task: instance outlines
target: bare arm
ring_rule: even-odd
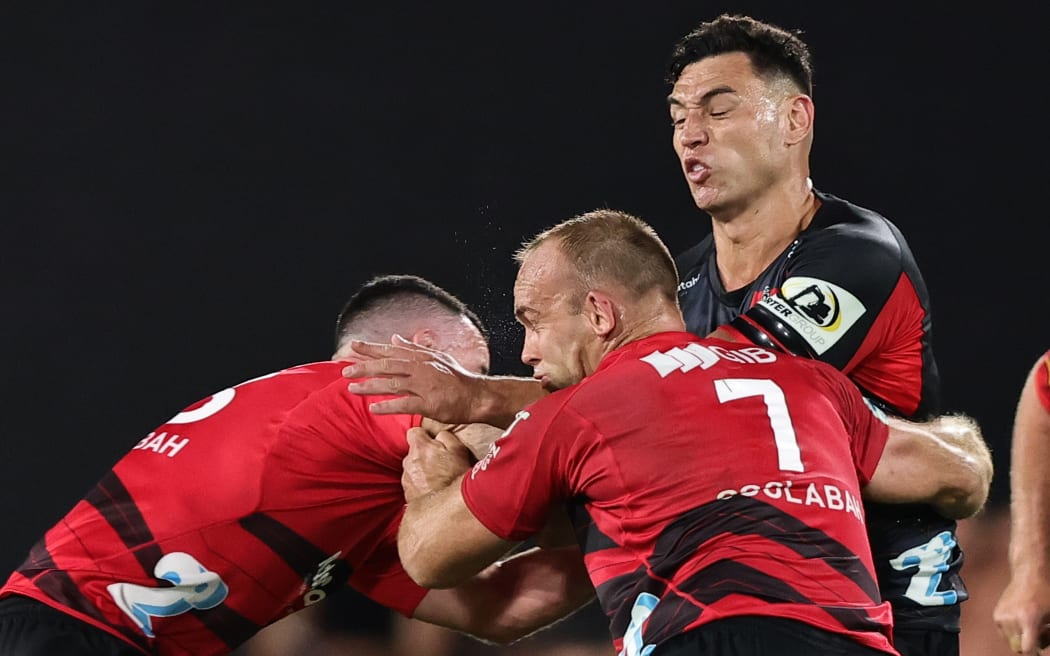
[[[1009,551],[1011,579],[998,602],[993,617],[1000,631],[1016,653],[1036,655],[1038,648],[1050,645],[1050,589],[1046,586],[1050,576],[1050,415],[1039,401],[1034,369],[1022,389],[1015,415],[1011,451],[1011,529]],[[1035,367],[1045,366],[1042,360]]]
[[[890,435],[878,466],[864,492],[866,498],[883,503],[928,503],[945,517],[956,519],[972,516],[982,508],[988,496],[993,470],[991,456],[977,425],[972,419],[962,416],[943,416],[929,422],[918,423],[890,417],[886,420],[890,427]]]
[[[505,428],[510,425],[518,411],[546,394],[539,381],[529,378],[480,375],[468,371],[445,353],[403,341],[395,345],[353,341],[350,346],[361,359],[343,370],[344,377],[358,379],[348,385],[350,392],[363,395],[401,395],[397,398],[373,403],[369,409],[378,414],[420,414],[447,423],[483,423]]]
[[[460,488],[462,480],[461,476],[450,485],[415,498],[408,502],[398,534],[398,550],[402,564],[409,576],[421,586],[429,588],[449,588],[460,584],[512,550],[518,543],[501,539],[484,526],[471,512],[463,499]]]
[[[403,484],[408,505],[397,539],[403,567],[416,582],[428,587],[457,587],[430,591],[415,611],[415,618],[467,633],[481,640],[505,644],[521,638],[573,612],[595,595],[564,509],[559,505],[549,521],[543,550],[536,548],[485,567],[491,560],[511,550],[514,543],[499,539],[476,520],[462,501],[460,490],[461,475],[470,468],[467,447],[450,431],[441,431],[431,437],[423,427],[408,430],[409,451],[404,460]],[[474,578],[463,579],[484,566]],[[411,558],[405,551],[413,547]]]
[[[443,430],[431,437],[424,428],[411,428],[406,437],[410,448],[403,462],[402,483],[406,500],[410,503],[437,490],[442,490],[458,480],[461,475],[471,467],[467,446],[460,441],[462,435]],[[559,548],[577,544],[576,535],[565,506],[559,504],[553,508],[544,528],[533,537],[534,543],[546,549]],[[470,427],[487,425],[469,424]]]
[[[594,590],[585,570],[579,548],[575,546],[557,549],[531,549],[489,566],[476,576],[456,588],[444,590],[431,590],[416,609],[414,618],[464,632],[484,641],[505,644],[518,640],[571,614],[594,598]]]

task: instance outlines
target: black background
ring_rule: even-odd
[[[376,273],[407,272],[422,274],[462,296],[495,329],[496,371],[520,374],[518,333],[510,319],[511,252],[523,239],[564,218],[601,206],[628,210],[650,221],[677,253],[707,234],[709,220],[693,206],[671,147],[662,69],[672,42],[701,20],[734,10],[803,30],[815,56],[817,121],[812,177],[819,188],[879,211],[895,221],[909,239],[933,297],[934,337],[948,407],[981,419],[998,461],[994,503],[1005,503],[1010,425],[1017,393],[1030,364],[1046,347],[1046,219],[1040,202],[1046,173],[1047,49],[1038,16],[1007,3],[939,11],[919,3],[652,2],[498,3],[29,3],[0,5],[0,439],[0,567],[15,567],[30,546],[117,459],[156,425],[216,389],[292,364],[329,357],[334,318],[352,289]]]

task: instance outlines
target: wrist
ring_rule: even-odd
[[[525,378],[503,377],[488,377],[479,396],[483,417],[477,420],[502,428],[507,428],[512,424],[517,413],[546,394],[539,380]]]
[[[507,379],[494,376],[485,376],[480,378],[473,408],[474,415],[472,421],[484,423],[501,428],[506,428],[509,424],[515,411],[509,407],[510,400],[506,392],[509,383]]]
[[[1009,559],[1011,573],[1015,577],[1033,577],[1039,580],[1045,580],[1050,579],[1050,554],[1045,545],[1029,549],[1019,549],[1014,544]]]

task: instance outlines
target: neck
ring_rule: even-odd
[[[685,331],[686,327],[677,305],[673,307],[665,307],[654,313],[647,315],[629,323],[625,323],[622,330],[613,337],[605,342],[599,361],[611,352],[627,344],[662,332]]]
[[[712,213],[712,226],[718,270],[725,289],[732,291],[749,285],[808,227],[819,205],[807,177],[804,183],[783,189],[774,189],[742,209],[729,212]]]
[[[355,354],[350,347],[349,340],[339,348],[332,355],[330,359],[333,361],[354,360]]]

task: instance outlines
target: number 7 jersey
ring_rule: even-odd
[[[820,205],[811,223],[750,285],[727,292],[719,276],[712,235],[676,258],[680,275],[679,298],[688,330],[703,337],[722,325],[750,342],[825,361],[846,374],[873,403],[890,414],[921,421],[940,412],[940,379],[932,345],[932,320],[929,293],[909,245],[898,228],[880,214],[815,189]],[[961,575],[963,555],[955,537],[957,522],[940,516],[928,504],[894,505],[870,503],[866,505],[870,538],[882,595],[893,604],[897,630],[959,632],[960,604],[969,597]]]
[[[853,383],[828,364],[683,333],[663,333],[628,344],[606,356],[593,375],[530,406],[463,480],[462,492],[469,509],[490,531],[507,540],[525,539],[544,526],[552,504],[569,503],[591,577],[618,650],[637,655],[701,624],[727,617],[762,615],[794,619],[890,653],[890,609],[879,597],[859,492],[877,466],[889,430],[868,407]]]

